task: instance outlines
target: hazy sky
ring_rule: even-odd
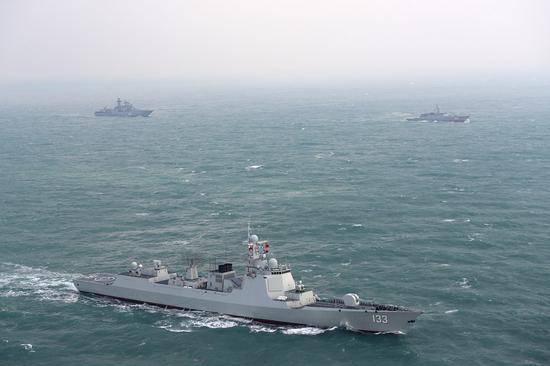
[[[92,0],[0,0],[0,81],[37,80],[91,80],[175,78],[183,79],[271,81],[276,80],[333,80],[394,79],[415,80],[434,77],[450,78],[537,75],[550,75],[550,1],[512,0],[438,0],[324,1],[250,0],[234,1],[180,0],[176,1]]]

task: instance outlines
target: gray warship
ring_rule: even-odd
[[[441,113],[438,105],[437,104],[435,112],[422,113],[419,117],[407,118],[407,121],[413,121],[434,122],[450,122],[465,123],[469,122],[469,115],[457,115],[450,113]]]
[[[95,116],[100,117],[138,117],[136,116],[148,117],[154,110],[143,110],[135,108],[132,104],[127,101],[122,101],[119,97],[117,100],[117,105],[113,108],[104,107],[104,108],[95,112]]]
[[[250,319],[261,322],[276,324],[304,325],[325,328],[339,327],[360,332],[393,333],[405,333],[422,312],[393,305],[386,305],[364,300],[354,293],[348,293],[339,298],[321,298],[313,290],[308,288],[300,281],[294,281],[289,264],[281,264],[270,254],[270,243],[249,233],[248,240],[243,243],[247,253],[246,269],[244,274],[238,276],[231,263],[224,263],[209,271],[205,277],[199,276],[196,262],[191,261],[183,274],[168,271],[160,260],[153,260],[152,266],[148,268],[136,262],[132,262],[127,270],[119,274],[100,273],[84,276],[73,281],[80,293],[103,296],[136,303],[145,303],[164,307],[205,311]]]

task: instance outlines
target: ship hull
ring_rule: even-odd
[[[152,304],[164,307],[205,311],[246,318],[269,323],[306,325],[324,328],[340,327],[356,331],[397,333],[407,331],[422,312],[404,309],[394,310],[380,310],[360,308],[315,306],[315,304],[294,308],[285,302],[266,298],[251,297],[253,291],[237,290],[230,292],[223,292],[167,285],[151,282],[146,279],[122,275],[103,274],[95,276],[80,278],[74,281],[79,292],[109,297],[127,301]]]
[[[153,110],[134,110],[130,112],[109,112],[97,111],[94,113],[96,117],[149,117]]]
[[[430,122],[436,122],[434,123],[441,122],[462,123],[467,123],[471,120],[469,120],[469,116],[452,116],[454,117],[433,118],[423,118],[419,117],[411,118],[407,118],[407,121],[411,121]]]

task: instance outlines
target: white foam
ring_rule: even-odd
[[[29,353],[34,353],[35,351],[33,349],[33,345],[31,344],[20,344],[25,350],[31,352]]]
[[[155,324],[157,328],[165,330],[174,333],[181,333],[185,332],[187,333],[192,332],[192,330],[186,327],[177,327],[170,323],[166,321],[160,321],[162,322],[158,322]]]
[[[139,216],[141,217],[148,216],[151,214],[147,213],[136,213],[135,216]]]
[[[282,333],[288,335],[317,335],[321,334],[325,332],[330,329],[324,329],[313,327],[301,327],[299,328],[292,328],[284,329],[283,328]]]
[[[458,309],[451,309],[453,310],[448,310],[443,313],[447,314],[451,314],[455,313],[459,311]]]
[[[263,165],[250,165],[245,168],[245,170],[249,171],[252,170],[261,169],[265,166]]]
[[[278,328],[267,326],[260,325],[258,324],[254,324],[249,327],[251,333],[272,333],[277,332]]]
[[[352,224],[353,227],[363,227],[363,225],[361,224]]]
[[[462,280],[458,282],[459,286],[464,289],[468,289],[471,288],[471,284],[469,282],[467,278],[462,278]]]
[[[448,223],[454,222],[457,220],[453,219],[444,219],[441,221]]]
[[[78,301],[78,292],[72,281],[72,280],[82,275],[79,274],[69,274],[50,271],[43,268],[36,268],[10,263],[0,263],[0,297],[22,297],[31,296],[39,300],[58,301],[69,303]]]

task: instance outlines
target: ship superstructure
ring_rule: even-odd
[[[117,98],[117,105],[112,108],[105,107],[102,109],[95,112],[95,116],[102,117],[138,117],[136,116],[148,117],[154,110],[143,110],[135,108],[132,104],[125,100],[123,101],[119,98]]]
[[[224,263],[211,270],[204,276],[199,276],[197,264],[191,261],[183,274],[171,272],[158,260],[154,260],[152,266],[147,268],[134,261],[128,270],[119,274],[96,274],[79,278],[73,282],[81,293],[88,293],[141,303],[146,303],[175,308],[206,311],[251,319],[263,322],[306,325],[323,328],[342,327],[350,330],[376,332],[404,332],[422,312],[392,305],[385,305],[363,300],[357,294],[349,293],[339,298],[322,298],[300,281],[295,281],[289,265],[281,264],[270,254],[270,243],[259,239],[256,235],[250,235],[246,245],[247,257],[245,274],[238,274],[233,268],[232,263]]]

